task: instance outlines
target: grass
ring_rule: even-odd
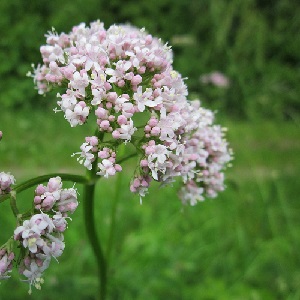
[[[300,172],[297,162],[300,148],[299,129],[295,123],[259,122],[236,122],[226,119],[221,122],[229,128],[228,138],[235,153],[234,167],[227,172],[227,189],[216,199],[203,202],[194,207],[183,207],[176,195],[176,185],[162,189],[154,185],[141,206],[138,198],[133,196],[128,189],[130,171],[121,177],[120,193],[113,250],[111,260],[109,294],[111,299],[254,299],[300,299],[300,258],[298,252],[300,245],[300,206],[299,201],[300,187],[298,183]],[[0,128],[4,134],[0,147],[0,170],[13,172],[19,182],[34,176],[57,171],[83,174],[84,170],[69,154],[76,152],[85,135],[89,135],[95,130],[84,126],[71,129],[61,116],[39,111],[20,111],[13,114],[1,113]],[[82,207],[78,208],[66,234],[66,248],[58,265],[54,260],[45,274],[45,283],[41,291],[35,291],[29,298],[26,284],[19,282],[18,275],[0,285],[0,299],[93,299],[97,286],[95,263],[85,235],[82,218]],[[96,212],[99,233],[105,246],[108,238],[110,209],[116,193],[116,179],[100,181],[97,190]],[[11,233],[15,225],[13,215],[9,213],[9,204],[3,203],[0,212],[0,243],[4,243]],[[23,209],[30,205],[32,190],[18,196],[18,201]],[[123,170],[132,170],[132,162],[128,162]]]

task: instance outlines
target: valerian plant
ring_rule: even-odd
[[[129,187],[131,192],[139,195],[141,203],[148,191],[151,182],[156,181],[164,185],[171,183],[178,179],[182,182],[178,195],[183,204],[194,205],[208,197],[216,197],[218,192],[224,190],[224,171],[232,159],[232,153],[224,136],[226,129],[214,123],[214,112],[202,107],[199,100],[187,101],[188,91],[183,78],[172,66],[172,48],[144,31],[128,25],[113,25],[106,31],[102,22],[96,21],[87,26],[83,24],[73,27],[72,32],[58,34],[53,30],[46,35],[46,44],[40,47],[43,63],[37,66],[30,74],[33,78],[39,93],[43,95],[56,88],[61,92],[57,94],[58,101],[54,111],[63,114],[72,127],[85,124],[89,121],[95,122],[95,132],[87,136],[80,147],[80,151],[73,154],[87,170],[85,176],[69,174],[50,174],[33,178],[17,186],[12,174],[0,172],[0,202],[10,198],[12,210],[17,220],[17,227],[8,242],[0,248],[0,276],[2,280],[9,277],[13,265],[17,266],[21,275],[30,285],[40,289],[43,279],[43,273],[53,258],[57,259],[62,253],[65,247],[63,234],[67,227],[67,221],[78,205],[76,188],[63,189],[62,184],[63,180],[83,184],[84,193],[82,198],[87,234],[98,263],[99,279],[99,298],[104,299],[106,295],[107,277],[107,258],[96,232],[94,217],[95,186],[99,179],[113,176],[122,171],[122,162],[135,156],[137,164]],[[36,185],[31,210],[23,213],[19,212],[16,201],[18,193]]]

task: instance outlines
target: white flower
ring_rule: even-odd
[[[68,109],[72,111],[77,103],[76,92],[71,90],[67,90],[67,93],[62,95],[61,96],[58,92],[57,97],[61,97],[61,101],[59,101],[56,103],[60,106],[61,110],[65,112]]]
[[[162,97],[156,97],[154,100],[152,94],[153,90],[151,88],[147,88],[145,92],[142,92],[142,88],[140,85],[137,90],[138,91],[134,93],[133,98],[137,103],[138,108],[140,112],[143,112],[145,110],[146,106],[149,107],[153,108],[154,107],[161,103],[162,103]]]
[[[154,148],[154,153],[150,154],[148,157],[148,161],[151,162],[156,159],[158,163],[163,164],[166,160],[169,155],[170,151],[168,150],[166,146],[162,145],[155,145]]]
[[[52,257],[56,258],[62,255],[63,251],[65,247],[65,243],[63,242],[64,238],[63,234],[59,234],[58,236],[55,236],[48,234],[45,236],[47,237],[47,241],[44,245],[43,247],[43,251],[46,257],[52,256]]]
[[[78,205],[77,196],[77,192],[74,188],[70,188],[68,189],[63,189],[61,193],[61,197],[59,201],[56,202],[56,204],[60,212],[68,212],[73,213],[76,209]]]
[[[112,176],[115,175],[116,171],[114,167],[114,165],[111,161],[107,159],[103,159],[101,163],[98,163],[98,166],[100,170],[97,174],[98,175],[105,176],[103,177],[108,178],[108,176]]]
[[[56,213],[53,217],[53,223],[55,227],[55,230],[59,232],[63,232],[67,228],[67,224],[66,217],[63,217],[61,212],[59,211],[60,212],[56,212]]]
[[[179,193],[179,195],[181,199],[183,204],[187,204],[188,203],[193,206],[197,204],[197,202],[201,201],[205,200],[204,199],[203,195],[204,189],[197,186],[194,181],[189,181],[187,184],[182,187]]]
[[[41,213],[43,214],[37,214],[32,216],[30,220],[25,220],[22,225],[17,227],[14,232],[14,236],[15,240],[20,240],[25,248],[28,248],[31,253],[35,253],[44,245],[44,241],[42,236],[45,232],[49,232],[49,233],[53,231],[55,227],[52,221],[48,215]]]
[[[132,138],[131,137],[137,129],[136,127],[135,129],[132,119],[130,119],[129,123],[122,125],[121,126],[118,130],[120,133],[120,138],[125,140],[128,141]]]
[[[93,146],[92,146],[88,143],[83,143],[80,147],[80,150],[81,148],[82,152],[75,153],[71,156],[73,156],[76,154],[80,154],[80,157],[77,158],[77,161],[81,164],[82,164],[89,170],[93,169],[92,168],[92,162],[94,161],[95,157],[95,156],[92,152]]]
[[[106,74],[111,76],[111,78],[107,82],[114,83],[118,81],[124,77],[126,70],[127,72],[132,65],[131,62],[127,61],[118,61],[115,65],[115,69],[109,68],[107,68],[105,72]]]
[[[73,80],[70,81],[70,86],[71,84],[72,88],[78,90],[80,94],[84,97],[85,95],[85,89],[89,84],[89,79],[87,73],[83,73],[82,76],[77,70],[73,75]]]
[[[23,281],[29,282],[29,289],[28,293],[31,294],[32,292],[31,287],[33,284],[36,289],[41,289],[41,285],[44,281],[42,277],[44,271],[48,268],[51,258],[52,257],[44,257],[38,260],[38,259],[27,257],[25,257],[23,261],[23,266],[20,267],[20,274],[23,274],[27,279]]]
[[[87,117],[89,114],[89,109],[87,106],[83,107],[78,103],[79,104],[76,104],[73,110],[69,109],[66,109],[65,113],[65,117],[69,122],[72,128],[78,125],[82,125],[85,121]]]

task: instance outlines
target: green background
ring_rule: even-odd
[[[233,167],[226,172],[227,189],[214,200],[208,200],[193,207],[182,207],[176,193],[177,184],[162,190],[154,184],[141,206],[138,198],[129,193],[129,181],[135,166],[134,158],[123,166],[123,177],[100,181],[97,190],[96,213],[99,234],[105,246],[109,229],[109,217],[114,197],[118,197],[117,221],[109,277],[109,299],[271,299],[300,299],[300,280],[299,161],[300,139],[299,104],[300,8],[296,1],[287,0],[275,1],[238,1],[164,0],[158,1],[66,1],[0,1],[0,128],[3,132],[3,139],[0,144],[0,170],[14,174],[18,183],[31,177],[52,172],[72,172],[84,175],[84,170],[70,154],[77,151],[84,138],[94,132],[92,124],[71,128],[61,115],[51,112],[56,105],[54,96],[41,97],[33,87],[32,80],[25,76],[31,64],[40,62],[39,46],[46,42],[44,35],[53,26],[59,32],[69,32],[74,25],[99,19],[108,27],[114,23],[130,23],[139,27],[145,27],[147,31],[172,45],[174,52],[174,67],[186,78],[191,98],[199,98],[206,107],[217,110],[217,121],[229,128],[228,139],[235,153]],[[17,274],[0,285],[0,299],[93,299],[97,289],[95,262],[85,234],[81,206],[73,215],[66,236],[66,248],[58,265],[54,260],[45,274],[45,283],[40,291],[34,291],[32,297],[27,294],[28,286],[20,281]],[[7,202],[0,205],[0,244],[5,243],[16,225]],[[226,89],[201,84],[199,76],[214,71],[221,71],[230,79],[230,87]],[[33,192],[29,191],[18,195],[18,202],[24,209],[30,206]]]

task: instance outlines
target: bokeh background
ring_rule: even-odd
[[[44,98],[38,95],[26,73],[31,70],[31,63],[40,63],[39,47],[45,42],[44,34],[53,27],[59,32],[69,32],[74,25],[99,19],[108,27],[115,23],[130,23],[160,37],[174,49],[174,66],[186,79],[191,99],[200,98],[203,105],[216,111],[217,121],[229,128],[228,139],[235,153],[234,166],[226,172],[227,190],[215,199],[200,203],[195,207],[183,207],[176,196],[176,185],[162,189],[154,185],[142,204],[128,191],[129,178],[135,163],[130,160],[124,167],[125,175],[98,184],[96,210],[99,234],[106,246],[110,222],[109,218],[114,198],[118,201],[116,226],[109,278],[109,299],[290,299],[300,299],[300,205],[299,200],[300,154],[300,7],[296,0],[175,0],[145,1],[95,0],[33,1],[11,0],[0,2],[0,130],[4,131],[0,147],[0,171],[12,172],[19,182],[31,177],[51,172],[72,172],[83,175],[84,170],[70,154],[77,151],[86,135],[91,135],[95,129],[88,125],[72,129],[61,114],[54,114],[52,110],[56,105],[54,94]],[[85,234],[81,208],[74,214],[66,236],[66,249],[58,264],[53,262],[45,274],[45,283],[41,291],[35,291],[31,297],[27,296],[28,286],[16,276],[0,285],[0,299],[93,299],[97,289],[95,262]],[[0,244],[5,243],[16,225],[7,202],[0,207]],[[30,207],[32,190],[17,197],[22,208]],[[207,80],[212,72],[218,72],[224,76],[226,85]]]

